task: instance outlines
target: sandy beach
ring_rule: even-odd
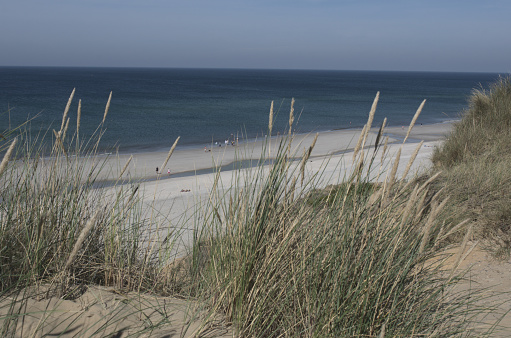
[[[174,179],[192,175],[201,175],[212,172],[215,167],[222,167],[223,171],[231,169],[229,165],[238,160],[256,160],[260,158],[266,139],[256,139],[241,143],[237,146],[221,144],[217,146],[213,144],[207,147],[206,151],[201,147],[181,149],[177,148],[166,167],[161,167],[168,153],[164,152],[155,152],[133,153],[133,159],[125,173],[124,178],[151,180],[158,178],[162,180],[170,177]],[[338,155],[348,152],[354,148],[360,134],[361,129],[346,129],[319,133],[318,139],[310,158],[315,158]],[[407,143],[415,143],[420,141],[433,142],[443,139],[450,129],[452,124],[447,122],[436,124],[415,126],[412,130]],[[309,147],[315,137],[315,133],[295,135],[292,147],[296,156],[301,156],[302,150]],[[132,154],[124,154],[109,159],[109,170],[105,171],[112,178],[116,177],[129,158]],[[387,127],[384,135],[389,136],[389,144],[399,144],[406,134],[408,126],[404,127]],[[272,136],[269,143],[271,147],[269,157],[276,153],[280,137]],[[374,127],[366,144],[373,144],[379,128]],[[169,168],[171,171],[171,175],[166,174]],[[159,175],[156,174],[156,166],[159,170]]]
[[[233,164],[241,158],[246,172],[250,175],[250,159],[255,165],[262,152],[269,152],[269,158],[277,152],[278,138],[272,138],[268,147],[264,147],[265,140],[257,140],[237,146],[215,147],[205,153],[204,149],[179,149],[174,152],[168,164],[172,174],[167,174],[167,167],[159,168],[162,174],[156,174],[155,167],[160,167],[167,156],[167,152],[153,152],[133,154],[133,159],[126,172],[136,183],[126,183],[139,185],[142,193],[143,202],[149,217],[157,219],[157,223],[164,224],[168,222],[170,229],[174,226],[182,233],[181,242],[176,243],[176,257],[183,256],[191,241],[194,207],[207,200],[218,174],[221,192],[229,189],[233,183],[235,170],[231,170]],[[202,328],[198,303],[166,297],[154,297],[147,295],[123,295],[107,288],[91,287],[78,299],[73,301],[53,299],[31,300],[30,308],[36,309],[52,307],[57,313],[70,312],[69,316],[61,318],[53,313],[44,318],[37,314],[25,320],[26,330],[35,330],[41,321],[55,329],[73,324],[79,332],[85,333],[117,320],[116,315],[122,317],[122,331],[134,332],[142,327],[143,323],[137,315],[125,315],[131,311],[129,306],[139,308],[156,320],[170,321],[170,325],[163,325],[160,331],[150,333],[157,336],[168,334],[170,329],[174,336],[191,336],[201,331],[204,336],[227,337],[235,335],[231,328],[225,326],[219,321],[217,325]],[[396,154],[401,149],[398,175],[399,179],[421,140],[425,140],[407,177],[419,174],[431,167],[430,157],[434,149],[451,130],[452,123],[415,126],[406,143],[402,142],[407,133],[407,127],[387,127],[384,137],[389,137],[388,150],[382,161],[378,155],[375,167],[380,168],[373,175],[373,179],[383,181]],[[323,186],[337,183],[352,171],[353,149],[362,130],[340,130],[320,133],[305,170],[309,176],[322,170]],[[509,262],[488,265],[486,254],[478,250],[472,253],[462,267],[472,266],[471,278],[469,282],[488,286],[502,280],[509,272]],[[121,155],[107,160],[102,180],[114,180],[130,155]],[[315,134],[296,135],[292,144],[292,151],[298,158],[313,142]],[[373,152],[378,128],[373,128],[370,132],[364,152]],[[169,312],[163,317],[159,311],[162,303]],[[510,326],[511,320],[506,315],[501,325]],[[104,330],[105,334],[120,327],[115,326]],[[504,291],[506,283],[494,291]],[[505,312],[507,305],[503,304],[499,307]],[[488,320],[498,319],[496,314]],[[107,192],[116,188],[106,187]]]
[[[195,207],[207,200],[214,184],[217,173],[215,169],[219,170],[219,182],[220,191],[225,191],[232,186],[234,170],[230,170],[236,161],[245,160],[242,164],[246,171],[257,164],[263,150],[270,159],[278,151],[279,139],[274,136],[267,144],[265,140],[255,140],[236,146],[215,146],[204,151],[204,148],[176,150],[165,168],[160,168],[167,156],[167,152],[158,152],[136,153],[128,167],[123,178],[130,178],[135,182],[140,182],[143,201],[148,217],[157,218],[158,223],[167,224],[169,228],[182,232],[182,243],[176,246],[176,254],[181,257],[189,244],[194,225],[192,216]],[[425,140],[409,173],[409,177],[430,167],[430,157],[435,145],[439,144],[452,127],[451,122],[428,125],[416,125],[412,130],[406,143],[402,143],[409,127],[391,127],[386,129],[383,137],[389,137],[387,153],[381,162],[379,155],[374,166],[379,168],[378,172],[380,176],[372,179],[383,181],[397,153],[401,147],[400,163],[398,169],[398,178],[402,174],[410,158],[419,144],[419,140]],[[352,171],[352,151],[355,146],[362,130],[354,129],[319,132],[317,141],[305,168],[306,176],[322,171],[322,182],[318,185],[323,187],[338,183]],[[131,155],[121,155],[117,157],[111,157],[107,162],[103,178],[109,180],[116,178]],[[315,134],[301,134],[294,137],[291,152],[298,159],[313,142]],[[378,131],[377,127],[371,129],[366,144],[366,151],[374,151],[374,145]],[[156,175],[156,166],[162,174]],[[167,174],[167,169],[171,169],[171,175]]]

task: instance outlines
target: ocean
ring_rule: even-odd
[[[274,100],[275,120],[274,132],[285,132],[288,122],[291,98],[295,98],[295,131],[301,133],[363,127],[375,96],[380,90],[380,97],[374,124],[378,124],[387,116],[389,125],[407,125],[423,99],[428,100],[417,123],[430,124],[459,118],[473,89],[487,88],[500,74],[488,73],[388,72],[364,71],[209,69],[102,68],[4,67],[0,67],[0,130],[4,131],[33,118],[30,123],[32,133],[60,128],[61,117],[71,91],[77,88],[70,112],[70,134],[75,131],[78,99],[82,99],[82,117],[80,127],[80,139],[85,139],[92,134],[102,119],[109,93],[113,92],[102,143],[102,150],[117,149],[121,153],[168,150],[177,136],[181,136],[179,147],[201,147],[237,135],[240,140],[249,140],[266,134],[270,104]]]

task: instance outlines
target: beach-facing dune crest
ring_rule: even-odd
[[[478,317],[468,322],[466,316],[476,314],[481,317],[497,307],[483,302],[485,295],[475,289],[459,291],[460,273],[450,268],[459,266],[472,242],[472,230],[440,222],[438,216],[448,207],[449,199],[433,188],[439,175],[429,173],[431,153],[450,130],[451,124],[413,126],[424,103],[420,105],[409,127],[386,128],[372,125],[378,102],[378,94],[370,110],[368,122],[362,130],[331,131],[314,135],[295,135],[292,106],[288,130],[274,138],[271,113],[267,137],[257,142],[206,149],[171,150],[167,153],[149,153],[115,157],[97,156],[110,99],[93,140],[84,141],[66,133],[69,124],[67,107],[59,131],[55,130],[50,152],[30,138],[30,130],[22,131],[0,165],[2,266],[0,308],[2,334],[15,336],[19,334],[114,335],[291,336],[349,336],[360,335],[377,336],[450,335],[489,332],[500,317],[487,324]],[[448,235],[457,231],[463,235],[461,250],[443,252]],[[17,131],[5,134],[4,148],[9,148]],[[443,259],[451,257],[456,264],[443,265]]]

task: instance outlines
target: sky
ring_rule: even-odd
[[[511,0],[253,0],[44,0],[1,0],[0,5],[0,66],[67,66],[112,67],[233,68],[371,70],[485,72],[511,73]]]

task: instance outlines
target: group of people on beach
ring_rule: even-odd
[[[238,138],[235,139],[233,134],[231,134],[230,138],[227,138],[224,143],[226,147],[230,144],[232,145],[230,146],[234,146],[238,145]],[[215,146],[222,147],[222,142],[215,141]],[[204,148],[204,152],[212,151],[206,146],[205,146]]]

